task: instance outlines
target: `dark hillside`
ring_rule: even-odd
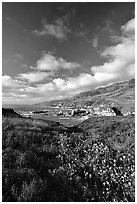
[[[11,117],[23,117],[21,115],[16,113],[13,109],[7,108],[2,108],[2,116]]]
[[[91,135],[96,141],[97,137],[109,144],[113,149],[118,148],[119,150],[124,148],[126,150],[134,143],[135,127],[135,118],[134,116],[130,116],[124,117],[118,116],[120,117],[96,117],[90,118],[87,120],[78,125],[79,128]],[[129,136],[130,134],[130,138]]]
[[[77,127],[66,128],[58,123],[53,123],[49,121],[36,120],[23,118],[3,117],[2,125],[3,153],[2,161],[3,165],[2,172],[2,184],[3,202],[87,202],[114,202],[112,201],[122,202],[126,201],[131,202],[135,202],[135,159],[134,144],[135,122],[134,117],[128,117],[107,117],[93,118],[83,122]]]

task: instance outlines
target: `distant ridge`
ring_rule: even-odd
[[[98,106],[103,105],[107,107],[110,107],[112,103],[121,108],[123,112],[124,111],[134,111],[135,107],[135,79],[131,79],[131,80],[123,82],[115,83],[111,85],[104,87],[100,87],[96,89],[84,92],[82,92],[75,96],[70,98],[67,98],[62,100],[58,100],[47,102],[43,102],[35,105],[40,107],[48,105],[55,106],[56,106],[60,104],[65,107],[66,106],[70,107],[81,106],[94,106],[94,107]]]

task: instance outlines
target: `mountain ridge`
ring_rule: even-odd
[[[126,111],[134,111],[135,101],[135,79],[130,79],[130,80],[122,82],[112,84],[108,86],[104,87],[100,87],[94,90],[86,91],[87,92],[82,92],[73,97],[64,99],[62,100],[57,100],[48,102],[44,102],[34,105],[39,105],[43,106],[48,105],[55,106],[59,105],[71,107],[80,106],[95,106],[104,105],[108,107],[113,103],[116,106],[121,107],[123,110],[126,109]]]

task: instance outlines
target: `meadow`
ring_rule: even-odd
[[[3,149],[2,164],[3,164],[2,171],[2,186],[3,202],[63,202],[80,202],[117,202],[135,202],[135,196],[135,120],[134,116],[128,116],[126,117],[101,117],[91,118],[83,122],[76,126],[70,127],[66,127],[57,122],[54,122],[46,120],[41,120],[22,118],[17,118],[3,117],[2,122],[2,145]]]

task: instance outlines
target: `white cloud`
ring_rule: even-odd
[[[94,39],[93,37],[92,43],[93,47],[97,48],[98,46],[98,38],[96,36]]]
[[[10,89],[15,88],[19,88],[25,85],[26,84],[21,83],[17,80],[15,80],[11,77],[7,75],[3,75],[5,76],[2,76],[2,83],[3,89],[5,87],[12,88]]]
[[[90,74],[85,73],[81,73],[78,77],[74,78],[69,78],[68,82],[67,80],[67,85],[69,89],[77,89],[78,91],[79,87],[81,89],[85,89],[85,87],[91,86],[93,84],[94,80],[92,75]]]
[[[10,104],[14,103],[14,100],[16,104],[17,101],[19,97],[20,99],[23,95],[20,90],[23,90],[28,87],[28,84],[24,83],[26,82],[21,82],[16,79],[14,79],[11,77],[7,75],[3,75],[5,76],[2,76],[2,99],[4,103],[12,103]],[[16,98],[15,99],[15,94],[18,97]]]
[[[62,89],[66,84],[65,80],[64,80],[60,78],[57,78],[53,80],[54,85],[59,89]]]
[[[51,75],[53,74],[50,72],[27,72],[29,73],[25,73],[19,74],[17,78],[23,80],[24,81],[28,81],[30,83],[42,81],[46,78],[50,76]]]
[[[47,100],[56,98],[58,98],[58,93],[62,91],[63,84],[63,82],[65,86],[65,80],[61,79],[60,78],[60,82],[58,78],[52,80],[51,77],[54,77],[55,72],[56,72],[60,69],[68,70],[73,69],[79,67],[79,64],[67,61],[62,58],[58,58],[54,57],[51,53],[47,54],[44,51],[42,58],[38,60],[35,67],[30,67],[30,69],[34,71],[32,71],[27,73],[21,73],[16,76],[13,78],[9,76],[6,75],[2,77],[3,87],[3,102],[6,103],[14,103],[15,101],[18,103],[31,103],[38,102],[40,98],[41,100]],[[44,79],[48,79],[46,78],[50,79],[51,82],[47,83],[44,84]],[[39,84],[39,82],[42,82],[43,80],[43,84]],[[31,83],[35,83],[36,84],[32,86]],[[65,95],[69,96],[69,94],[65,93]],[[61,94],[60,97],[62,97]],[[11,99],[14,98],[14,100]]]
[[[102,82],[104,81],[108,82],[107,81],[113,80],[113,82],[118,81],[123,81],[135,77],[135,71],[134,67],[135,63],[135,48],[134,33],[135,29],[134,22],[135,20],[133,19],[123,26],[121,28],[123,32],[123,36],[120,39],[122,40],[117,45],[109,47],[102,53],[102,56],[104,56],[108,58],[108,62],[107,62],[100,66],[95,66],[90,69],[95,73],[95,77],[98,81],[98,75],[100,81],[101,77],[102,74]]]
[[[126,24],[122,26],[122,29],[124,33],[129,33],[127,34],[132,33],[134,34],[135,30],[135,19],[131,19],[131,20],[126,23]]]
[[[91,73],[82,73],[75,77],[71,77],[64,79],[59,77],[53,79],[48,83],[35,84],[35,86],[31,86],[29,83],[33,82],[37,82],[44,79],[48,75],[47,71],[53,73],[61,69],[73,69],[80,65],[76,63],[68,62],[61,58],[57,58],[50,54],[43,53],[43,55],[41,59],[37,61],[36,66],[32,68],[36,71],[24,74],[21,74],[17,77],[22,77],[25,81],[18,81],[16,76],[15,80],[9,76],[3,76],[2,80],[4,89],[3,100],[6,103],[12,102],[23,103],[35,103],[50,100],[72,96],[82,91],[90,90],[97,87],[106,85],[110,84],[117,82],[124,81],[135,77],[135,45],[134,32],[135,28],[134,23],[134,19],[128,22],[128,23],[121,27],[122,32],[122,36],[118,36],[119,40],[116,45],[107,48],[102,54],[103,57],[106,57],[106,61],[103,65],[97,66],[93,66],[91,69]],[[45,76],[43,75],[45,72]]]
[[[58,18],[55,22],[54,24],[48,24],[44,18],[42,21],[43,28],[40,30],[33,30],[33,33],[39,36],[43,36],[47,35],[52,36],[59,40],[66,40],[67,38],[67,33],[69,33],[72,31],[66,26],[68,25],[65,25],[63,18],[61,19],[62,18]]]
[[[73,62],[69,62],[65,60],[62,58],[58,58],[50,54],[46,54],[44,51],[42,58],[37,61],[35,68],[37,70],[55,71],[56,71],[60,69],[66,69],[64,70],[74,69],[78,67],[80,65],[78,64]]]

